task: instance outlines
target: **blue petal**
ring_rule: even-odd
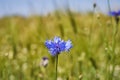
[[[61,38],[59,37],[55,37],[54,40],[55,43],[57,43],[61,41]]]
[[[53,57],[54,56],[58,53],[58,52],[56,48],[53,48],[49,49],[49,51]]]
[[[109,15],[114,16],[120,16],[120,9],[119,11],[115,12],[117,11],[113,11],[109,12]]]
[[[60,51],[65,51],[65,44],[67,44],[63,41],[62,40],[59,44]]]
[[[47,40],[45,43],[45,45],[48,49],[56,47],[55,46],[55,45],[51,40]]]
[[[69,51],[72,47],[71,41],[69,39],[66,43],[65,48],[66,51]]]
[[[120,15],[120,9],[118,12],[118,15]]]
[[[113,11],[113,12],[108,13],[112,16],[116,16],[116,12]]]

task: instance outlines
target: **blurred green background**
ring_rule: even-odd
[[[120,25],[115,23],[114,17],[105,14],[98,11],[97,10],[97,3],[93,3],[92,7],[92,11],[89,11],[84,14],[83,13],[71,11],[69,7],[67,7],[65,11],[58,9],[46,15],[32,15],[28,17],[21,16],[19,15],[5,16],[0,18],[0,80],[54,80],[55,74],[55,64],[54,57],[52,57],[46,48],[44,44],[47,39],[51,39],[55,36],[59,36],[63,39],[66,40],[70,39],[72,41],[73,47],[68,53],[64,52],[59,55],[58,66],[58,80],[120,80],[120,41],[120,34],[119,29],[120,31]],[[47,67],[40,66],[41,62],[43,56],[45,56],[49,58],[49,62]],[[113,35],[116,24],[118,28],[117,36],[116,34],[115,38]],[[115,39],[116,43],[115,48],[115,52],[111,52],[113,51],[113,41],[114,37]],[[114,70],[113,74],[112,75],[113,68]],[[109,12],[109,7],[108,10]]]

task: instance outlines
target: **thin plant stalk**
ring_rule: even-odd
[[[118,16],[115,16],[116,26],[112,28],[114,28],[113,31],[112,45],[111,59],[110,63],[113,65],[112,68],[112,70],[108,72],[111,74],[109,76],[109,80],[113,80],[115,67],[115,59],[116,53],[115,55],[116,42],[116,38],[118,31],[118,24],[119,20]],[[110,1],[111,0],[108,0],[108,4],[109,12],[111,12]],[[111,18],[111,24],[112,22],[112,16]],[[112,26],[113,26],[113,25],[112,24]]]
[[[77,24],[76,24],[76,21],[75,21],[73,13],[71,12],[71,10],[70,10],[70,5],[68,3],[66,7],[68,8],[66,10],[67,10],[67,13],[69,17],[70,23],[71,23],[72,29],[74,33],[77,34],[78,33],[78,30],[77,30]],[[68,2],[69,3],[69,2]]]
[[[109,12],[111,12],[110,1],[111,0],[107,0],[108,8]],[[112,24],[112,17],[110,15],[111,22]]]
[[[95,5],[93,3],[93,12],[92,19],[92,23],[90,27],[89,35],[88,36],[89,44],[89,48],[92,48],[91,47],[91,40],[92,34],[92,30],[95,24],[95,11],[96,5],[95,7],[96,3]],[[90,49],[90,50],[91,50],[92,49]]]
[[[56,11],[56,15],[55,13],[57,19],[59,23],[57,25],[59,27],[61,36],[64,37],[64,28],[62,27],[64,27],[62,23],[61,24],[61,17],[59,13],[61,12]],[[57,7],[58,9],[57,1],[53,1],[54,5],[54,7]],[[59,22],[59,21],[60,21],[60,22]]]
[[[109,11],[111,11],[110,2],[110,0],[107,0],[108,6]]]
[[[76,22],[72,13],[69,9],[68,11],[69,19],[71,23],[74,33],[77,34],[78,33],[77,26]]]
[[[111,73],[111,79],[109,80],[112,80],[114,75],[115,65],[115,54],[116,42],[116,36],[118,32],[118,23],[116,21],[116,25],[114,29],[113,35],[113,39],[112,52],[112,58],[111,62],[113,65]]]
[[[89,43],[88,46],[88,56],[87,56],[94,68],[96,74],[96,72],[95,67],[93,61],[92,56],[91,58],[92,50],[92,31],[94,30],[92,30],[95,24],[95,13],[96,3],[94,3],[93,6],[93,11],[92,20],[92,24],[91,24],[89,33],[88,38]],[[96,76],[96,75],[95,74],[95,76]]]
[[[57,73],[57,69],[58,63],[58,54],[54,57],[56,57],[56,67],[55,65],[56,69],[56,73],[55,80],[57,80],[57,75],[58,77]]]
[[[110,72],[111,74],[110,69],[107,68],[111,66],[110,65],[109,63],[108,65],[109,61],[108,63],[107,61],[106,67],[107,66],[106,68],[107,72],[106,79],[108,80],[112,79],[111,78]],[[107,0],[108,8],[109,12],[111,12],[110,0]],[[112,17],[110,15],[110,22],[112,23]],[[110,57],[112,56],[110,55],[109,55]],[[110,60],[110,62],[110,63],[112,62]],[[113,26],[112,24],[110,25]],[[113,40],[113,42],[114,42],[114,41]]]
[[[15,26],[16,28],[15,24],[14,19],[13,20],[11,17],[10,21],[9,25],[10,23],[10,28],[11,40],[10,42],[12,46],[13,52],[13,58],[16,58],[17,52],[17,47],[16,49],[17,45],[17,34],[16,30]]]

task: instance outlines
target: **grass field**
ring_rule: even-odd
[[[55,36],[59,36],[63,39],[66,40],[70,39],[72,41],[73,47],[70,51],[71,52],[64,52],[59,55],[58,66],[58,80],[120,80],[120,41],[120,26],[119,24],[116,28],[116,24],[113,17],[107,16],[108,15],[89,13],[85,14],[75,13],[67,12],[69,13],[60,12],[56,12],[45,16],[33,16],[26,18],[18,16],[9,17],[5,17],[0,19],[0,80],[54,80],[55,74],[55,61],[54,57],[52,57],[46,48],[44,44],[47,39],[51,39]],[[40,65],[41,59],[45,56],[49,58],[49,63],[47,67],[44,67]],[[117,33],[118,34],[114,35],[114,32],[117,27]]]

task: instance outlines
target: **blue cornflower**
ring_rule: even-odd
[[[120,10],[116,12],[117,11],[114,11],[110,12],[110,15],[115,17],[116,24],[118,24],[119,20],[120,12]]]
[[[70,40],[66,41],[60,39],[62,38],[59,37],[54,37],[54,39],[52,40],[47,40],[45,43],[45,45],[48,49],[52,56],[53,55],[54,56],[64,51],[69,51],[72,47],[71,41]]]
[[[111,11],[110,14],[112,16],[120,16],[120,10],[118,11]]]

